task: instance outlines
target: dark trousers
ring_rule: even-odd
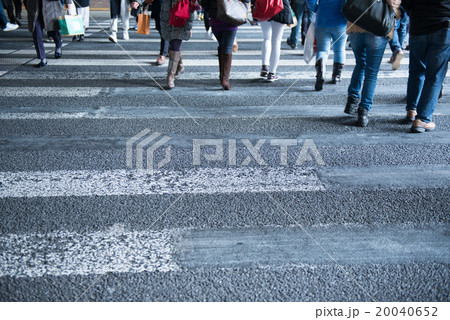
[[[45,48],[44,50],[43,34],[43,30],[42,25],[43,27],[44,23],[42,20],[42,16],[40,13],[36,22],[35,27],[33,33],[33,39],[38,59],[42,60],[46,59]],[[55,42],[56,48],[61,48],[62,44],[62,39],[60,31],[47,31],[48,35],[53,38],[54,42]]]
[[[222,53],[227,54],[232,54],[233,44],[237,34],[237,30],[230,30],[232,31],[227,31],[215,32],[214,34],[217,40],[219,45],[222,49]]]

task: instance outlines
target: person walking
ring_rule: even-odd
[[[86,31],[89,26],[89,22],[90,10],[89,5],[90,7],[90,0],[75,0],[75,4],[77,12],[77,14],[81,16],[83,23],[84,30],[86,33]],[[72,37],[72,41],[78,40],[79,41],[84,41],[84,35],[80,35]]]
[[[330,83],[335,84],[340,81],[345,62],[345,46],[347,38],[346,31],[347,21],[341,13],[343,0],[307,0],[310,10],[316,13],[315,29],[315,33],[317,45],[317,52],[315,68],[316,68],[316,77],[315,90],[320,92],[323,88],[325,68],[329,53],[330,45],[332,45],[334,56],[332,79]]]
[[[260,76],[264,78],[269,82],[273,82],[279,79],[276,73],[279,62],[281,49],[281,43],[284,29],[287,24],[293,24],[293,19],[289,0],[283,0],[283,9],[269,21],[261,21],[260,24],[263,34],[262,55],[262,66]]]
[[[403,0],[402,4],[410,16],[410,36],[409,43],[410,53],[409,74],[407,90],[406,120],[413,121],[411,129],[411,132],[418,133],[434,130],[436,125],[432,120],[433,115],[448,68],[448,62],[450,58],[450,35],[449,31],[450,9],[450,0]]]
[[[20,25],[9,23],[7,20],[2,1],[0,0],[0,29],[3,31],[11,31],[17,29],[19,26]]]
[[[299,31],[301,28],[303,15],[305,11],[308,7],[307,6],[307,0],[291,0],[291,6],[294,13],[298,22],[296,26],[291,29],[291,31],[290,35],[287,39],[287,44],[293,49],[297,48],[298,43]],[[308,13],[308,18],[312,18]]]
[[[129,24],[130,14],[129,7],[133,2],[137,4],[136,9],[142,2],[142,0],[110,0],[110,14],[111,18],[110,25],[110,33],[109,40],[114,43],[117,43],[118,21],[120,16],[122,25],[123,35],[123,40],[129,40]]]
[[[37,57],[40,61],[35,67],[40,68],[45,67],[47,63],[43,39],[43,30],[45,29],[48,35],[53,38],[55,45],[55,51],[54,56],[56,60],[62,57],[62,38],[59,26],[58,17],[64,15],[62,3],[58,0],[24,0],[24,4],[27,10],[28,16],[28,28],[31,33],[32,31],[35,50],[36,48]],[[73,5],[71,0],[64,0],[64,2],[68,8]]]
[[[409,18],[407,14],[404,9],[400,7],[401,16],[399,20],[398,19],[395,26],[395,30],[393,34],[393,38],[389,41],[389,45],[392,52],[392,55],[388,62],[392,64],[392,70],[397,70],[400,66],[404,55],[403,50],[403,46],[407,33],[407,27],[409,22]]]
[[[184,66],[182,60],[181,47],[183,39],[185,41],[190,39],[194,16],[194,12],[198,7],[191,6],[190,17],[183,27],[176,27],[169,24],[170,14],[170,9],[180,1],[178,0],[162,0],[161,11],[161,34],[164,39],[169,42],[169,60],[167,78],[167,89],[171,89],[175,87],[175,78],[177,78],[184,73]]]
[[[229,80],[231,69],[233,49],[233,45],[235,41],[238,29],[238,27],[217,19],[217,0],[202,0],[202,6],[205,11],[205,13],[210,19],[210,24],[214,35],[218,43],[218,50],[219,70],[220,72],[219,77],[223,90],[230,90],[231,86]],[[250,0],[244,0],[245,3],[250,3]]]
[[[362,127],[366,127],[369,121],[368,114],[372,106],[377,80],[378,73],[380,66],[388,40],[392,38],[394,30],[394,24],[392,30],[387,37],[377,36],[363,29],[352,23],[348,22],[348,27],[347,32],[349,35],[352,50],[354,54],[356,62],[352,75],[350,84],[348,88],[348,94],[347,103],[344,112],[348,114],[358,114],[357,124]],[[386,0],[387,3],[394,11],[398,20],[400,16],[399,6],[402,0]]]
[[[160,36],[160,48],[159,55],[156,61],[156,65],[164,65],[166,62],[166,58],[168,54],[169,43],[170,42],[165,40],[162,36],[161,31],[161,5],[163,0],[155,0],[152,3],[151,0],[147,1],[150,3],[150,1],[152,6],[151,16],[155,21],[155,26]]]

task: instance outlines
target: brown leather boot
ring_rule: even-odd
[[[421,133],[434,130],[435,128],[435,123],[433,122],[426,123],[418,119],[415,119],[413,123],[411,128],[411,132],[416,133]]]
[[[174,88],[175,86],[174,82],[175,78],[175,74],[178,68],[178,66],[181,56],[181,52],[179,51],[171,51],[169,55],[168,73],[167,76],[167,88],[170,89]]]
[[[230,90],[231,88],[229,81],[229,79],[231,68],[232,58],[232,54],[223,54],[222,52],[223,75],[223,77],[221,83],[221,84],[224,90]]]
[[[219,78],[221,83],[222,83],[223,75],[223,63],[222,48],[220,45],[218,48],[218,53],[219,69]]]
[[[175,78],[177,78],[184,73],[184,67],[182,59],[182,55],[180,51],[180,58],[177,69],[175,74]]]

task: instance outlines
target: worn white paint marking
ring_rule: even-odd
[[[51,65],[58,66],[134,66],[138,64],[144,66],[150,66],[154,62],[150,57],[146,59],[138,58],[132,59],[70,59],[70,58],[55,60],[51,60]],[[261,64],[261,59],[243,59],[241,60],[233,60],[233,66],[254,66],[260,68]],[[279,66],[308,66],[301,56],[299,59],[281,60],[280,59]],[[202,60],[201,65],[204,66],[218,66],[218,60],[212,58]],[[198,59],[183,59],[183,65],[188,66],[193,66],[198,67],[199,63]],[[355,59],[346,59],[346,65],[350,66],[355,64]],[[401,63],[408,66],[409,58],[404,58]],[[329,59],[326,64],[330,66],[333,64],[333,60]],[[38,63],[38,59],[36,59],[28,63],[33,64]],[[314,66],[312,62],[310,65],[312,71],[314,70]],[[384,60],[387,64],[388,59]]]
[[[99,95],[103,88],[93,87],[0,87],[0,96],[5,97],[89,97]]]
[[[32,78],[36,80],[108,80],[145,79],[149,79],[148,73],[142,72],[79,72],[70,74],[63,72],[48,72],[42,73],[20,72],[11,72],[2,79],[20,80],[24,80]],[[315,79],[316,75],[314,70],[305,71],[299,70],[295,72],[277,72],[278,76],[282,79],[297,80],[300,76],[303,80],[308,79]],[[210,72],[188,72],[184,73],[182,79],[187,80],[216,80],[218,76],[218,70]],[[408,70],[404,69],[395,71],[380,71],[378,75],[379,79],[389,79],[408,78]],[[260,78],[258,67],[254,72],[247,72],[233,71],[233,79],[253,79]],[[168,71],[149,71],[149,74],[156,78],[166,78]],[[341,74],[343,79],[351,79],[352,71],[345,71]],[[331,76],[331,70],[325,74]]]
[[[28,113],[0,113],[0,120],[28,120],[51,119],[71,119],[94,118],[104,118],[104,119],[108,118],[107,116],[97,115],[92,115],[87,112],[66,113],[62,112],[54,112],[56,113],[44,112],[40,113],[38,112],[32,112]],[[119,116],[115,118],[120,118]]]
[[[234,193],[248,192],[303,191],[317,191],[326,190],[313,169],[290,168],[252,167],[240,167],[238,168],[196,168],[183,171],[155,171],[151,173],[144,171],[123,169],[107,171],[61,171],[39,172],[0,172],[0,198],[71,196],[82,196],[137,195],[188,194]]]
[[[45,234],[28,234],[20,235],[12,234],[0,237],[0,277],[9,276],[18,278],[23,277],[59,276],[68,275],[81,275],[102,274],[108,272],[122,273],[127,272],[135,273],[142,272],[161,272],[176,271],[180,268],[172,259],[173,248],[172,241],[173,232],[164,231],[158,232],[153,231],[129,232],[125,231],[119,226],[108,231],[83,234],[64,232],[57,232]]]

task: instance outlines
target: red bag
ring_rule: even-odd
[[[175,27],[182,27],[186,24],[190,17],[190,1],[188,0],[179,0],[170,10],[169,24]],[[165,0],[168,1],[170,0]]]
[[[255,2],[254,9],[252,14],[253,18],[259,21],[267,21],[271,19],[283,10],[284,6],[283,5],[283,1],[281,0],[256,0]]]

